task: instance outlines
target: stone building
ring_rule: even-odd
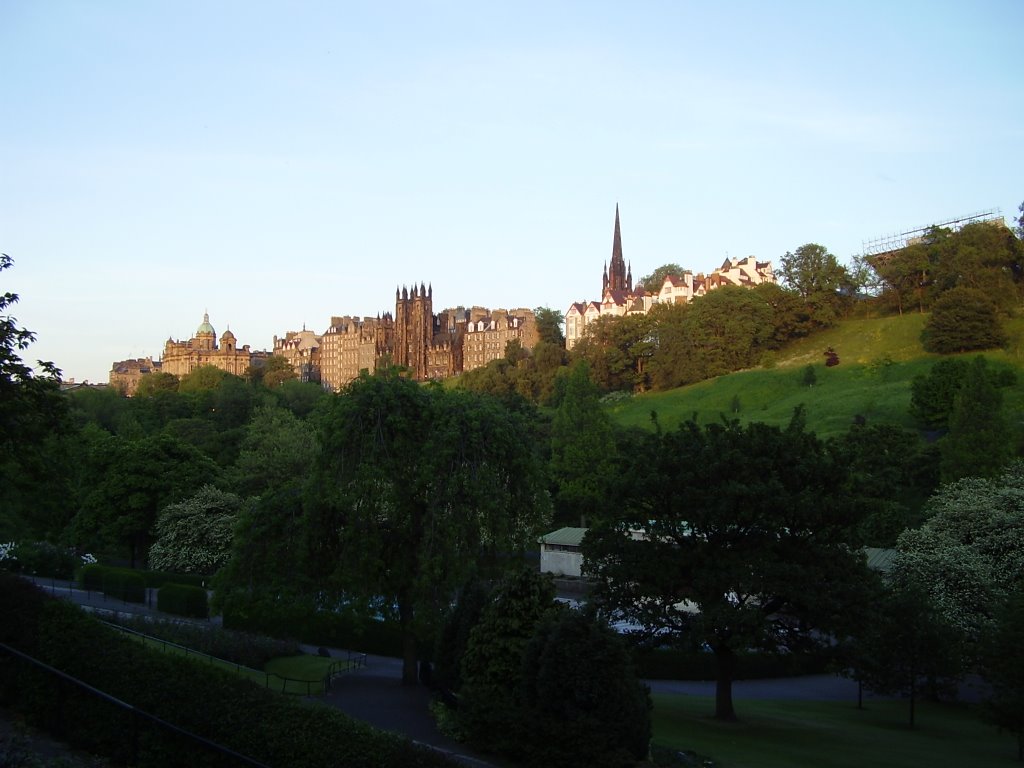
[[[574,302],[565,313],[566,349],[572,349],[584,335],[586,327],[600,317],[648,313],[656,303],[686,303],[716,288],[728,285],[751,287],[767,282],[776,283],[770,261],[758,262],[753,255],[741,260],[727,259],[722,266],[707,275],[686,270],[681,275],[667,275],[658,292],[650,292],[641,287],[633,288],[631,269],[623,259],[618,205],[616,208],[611,262],[605,265],[602,281],[602,297],[600,301]]]
[[[161,372],[161,362],[153,361],[151,357],[146,358],[130,359],[113,363],[109,376],[109,385],[128,397],[134,396],[143,377],[148,374]]]
[[[358,377],[362,371],[373,372],[378,365],[378,361],[391,356],[394,343],[394,318],[389,312],[375,318],[366,317],[361,319],[348,316],[332,317],[330,326],[320,338],[319,354],[321,383],[326,390],[339,391],[347,384]]]
[[[462,371],[470,371],[483,366],[492,361],[505,356],[507,346],[510,341],[518,341],[524,350],[532,349],[539,339],[534,315],[531,310],[521,308],[513,310],[498,309],[468,322],[462,345]]]
[[[285,358],[293,368],[300,381],[319,383],[321,379],[321,372],[320,349],[321,337],[304,327],[302,331],[289,331],[282,337],[273,336],[273,355]]]
[[[200,366],[210,365],[232,374],[240,376],[244,375],[252,362],[252,353],[248,345],[238,348],[235,335],[229,329],[222,334],[218,343],[216,333],[209,321],[209,314],[204,312],[204,318],[193,337],[186,341],[175,341],[169,338],[165,343],[161,363],[161,370],[181,378]]]

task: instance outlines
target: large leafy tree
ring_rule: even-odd
[[[545,307],[538,307],[533,310],[539,340],[548,343],[565,346],[565,338],[562,329],[564,322],[564,316],[561,312]]]
[[[995,305],[985,292],[977,288],[955,287],[944,293],[935,303],[921,334],[922,344],[926,351],[942,354],[948,354],[1000,347],[1007,340]]]
[[[58,463],[51,436],[66,432],[69,426],[66,402],[59,390],[61,372],[50,362],[38,361],[35,368],[22,360],[21,354],[35,339],[34,333],[22,327],[9,312],[19,299],[17,294],[7,291],[0,295],[0,483],[3,499],[0,509],[0,531],[19,532],[34,528],[31,518],[37,515],[40,506],[47,506],[66,497],[62,476],[51,471]],[[14,265],[10,256],[0,253],[0,273]],[[38,493],[40,487],[49,491],[45,496]]]
[[[391,370],[373,376],[363,375],[322,409],[320,423],[321,450],[312,477],[313,494],[307,515],[311,572],[326,592],[341,600],[361,600],[397,617],[404,636],[403,683],[416,682],[417,638],[436,632],[437,621],[454,592],[480,562],[496,562],[498,553],[520,550],[531,544],[549,517],[550,506],[541,465],[524,419],[490,398],[462,391],[421,386]]]
[[[188,497],[205,484],[217,481],[219,470],[215,463],[192,446],[160,433],[137,441],[109,436],[95,441],[85,460],[89,466],[88,486],[82,489],[83,497],[81,507],[72,522],[70,534],[75,543],[89,548],[128,556],[133,567],[144,560],[154,536],[154,527],[159,509]]]
[[[584,540],[584,566],[599,582],[596,598],[610,610],[640,626],[661,642],[709,646],[717,659],[716,718],[733,719],[732,682],[738,653],[754,648],[795,650],[807,647],[853,618],[853,595],[863,582],[864,563],[846,542],[859,516],[846,470],[803,425],[799,412],[786,430],[762,424],[715,423],[703,428],[690,421],[674,431],[653,433],[622,473],[632,478],[633,493],[621,500],[621,511],[591,528]]]
[[[996,478],[967,477],[941,486],[927,504],[928,519],[920,528],[909,530],[900,536],[897,544],[898,554],[894,564],[895,572],[902,581],[915,583],[924,588],[948,623],[957,627],[968,637],[977,638],[985,627],[990,625],[995,606],[1024,584],[1024,488],[1024,463],[1018,461],[1011,464]]]
[[[611,423],[599,400],[597,387],[590,380],[588,367],[585,361],[577,361],[572,367],[566,380],[564,394],[551,424],[551,475],[557,490],[555,497],[558,521],[570,525],[580,525],[605,503],[614,472],[615,460],[615,442]]]
[[[156,539],[149,553],[149,566],[154,569],[181,573],[212,574],[227,562],[231,550],[232,534],[241,501],[239,497],[207,484],[193,496],[180,502],[170,504],[160,511],[155,526]]]
[[[243,495],[257,495],[300,484],[313,466],[318,446],[310,425],[297,417],[290,411],[274,405],[267,405],[256,409],[245,430],[237,460],[228,473],[234,488]]]
[[[646,364],[654,348],[654,341],[650,335],[651,321],[650,315],[603,316],[588,325],[583,337],[572,350],[572,358],[586,360],[590,368],[592,378],[601,390],[606,392],[620,390],[629,391],[646,389],[647,381]]]
[[[1018,760],[1024,760],[1024,654],[1020,653],[1024,645],[1024,594],[1018,592],[1009,596],[1007,602],[997,611],[995,623],[983,639],[980,660],[980,668],[990,688],[984,711],[988,719],[1017,736]]]
[[[650,274],[641,278],[638,284],[650,293],[656,294],[660,292],[666,277],[671,276],[682,276],[684,272],[683,268],[676,263],[668,263],[657,268]]]

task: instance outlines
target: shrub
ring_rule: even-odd
[[[129,602],[142,603],[146,602],[146,590],[145,579],[141,574],[129,569],[108,568],[103,572],[102,590],[105,595]]]
[[[160,653],[124,637],[66,601],[49,597],[24,580],[0,574],[0,612],[7,620],[0,622],[0,640],[141,710],[277,768],[312,768],[341,765],[363,768],[429,768],[451,765],[442,755],[415,746],[403,738],[376,730],[327,707],[314,707],[274,693],[230,673],[183,657]],[[112,758],[116,763],[152,766],[224,766],[224,756],[192,751],[191,743],[152,728],[140,718],[133,738],[126,738],[126,713],[69,684],[60,686],[60,707],[54,707],[54,679],[21,662],[0,654],[0,703],[24,714],[34,724],[58,726],[69,743]]]
[[[159,589],[157,596],[157,607],[159,611],[187,617],[206,618],[210,615],[206,590],[201,587],[172,583],[165,583]]]

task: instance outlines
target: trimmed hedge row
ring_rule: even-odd
[[[85,589],[92,591],[99,591],[108,596],[128,602],[146,603],[146,581],[140,572],[130,569],[90,564],[83,567],[79,573],[79,583]]]
[[[395,622],[360,620],[351,615],[309,609],[301,605],[270,605],[253,602],[244,603],[233,601],[223,606],[223,627],[235,630],[258,633],[282,639],[294,639],[312,645],[325,646],[390,657],[403,657],[402,631]]]
[[[160,611],[186,617],[201,618],[208,618],[209,614],[208,598],[206,590],[201,587],[166,582],[159,589],[157,595],[157,609]]]
[[[187,658],[156,652],[120,635],[66,601],[46,595],[21,578],[0,574],[0,636],[0,640],[121,700],[197,734],[277,768],[311,768],[340,765],[358,768],[429,768],[452,765],[444,756],[350,719],[335,709],[299,702],[271,692],[231,674]],[[109,756],[114,762],[125,763],[135,754],[133,764],[165,768],[173,766],[219,766],[229,764],[223,755],[194,751],[190,744],[140,722],[136,731],[125,713],[0,651],[0,704],[21,711],[29,721],[51,731],[55,728],[65,740],[88,751]]]

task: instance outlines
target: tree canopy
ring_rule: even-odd
[[[312,476],[312,495],[307,514],[311,569],[327,591],[339,600],[360,600],[398,618],[405,640],[403,681],[416,682],[417,635],[434,630],[450,596],[480,563],[494,562],[498,553],[520,550],[532,543],[551,513],[543,471],[524,419],[489,398],[464,391],[421,386],[391,370],[356,380],[321,411],[319,421],[321,448]]]
[[[583,543],[585,570],[600,581],[596,598],[615,615],[628,619],[660,643],[710,647],[718,662],[715,717],[734,719],[731,687],[736,654],[749,648],[794,649],[814,643],[813,628],[825,633],[851,617],[849,609],[863,580],[864,563],[847,544],[860,513],[846,470],[803,425],[799,413],[786,430],[756,423],[722,422],[702,428],[690,421],[674,431],[649,435],[624,473],[632,479],[625,498],[587,533]]]

